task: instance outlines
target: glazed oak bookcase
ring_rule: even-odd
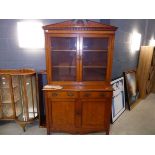
[[[109,135],[110,118],[111,114],[112,94],[112,88],[110,84],[111,79],[112,63],[114,40],[115,32],[117,28],[116,27],[88,20],[71,20],[60,23],[43,26],[45,34],[46,62],[47,75],[48,85],[58,85],[63,87],[62,89],[56,90],[48,88],[44,88],[44,91],[46,103],[46,120],[47,134],[50,134],[52,132],[68,132],[74,134],[83,134],[91,132],[105,131]]]

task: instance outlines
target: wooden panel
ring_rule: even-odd
[[[105,126],[105,119],[108,119],[105,116],[106,111],[104,110],[106,110],[105,101],[82,101],[82,127],[93,127],[94,125],[97,126]]]
[[[77,98],[77,92],[68,91],[64,92],[58,91],[53,91],[55,92],[50,92],[48,93],[48,97],[52,99],[59,98]]]
[[[71,127],[71,128],[75,126],[75,101],[66,100],[64,101],[50,101],[50,110],[49,108],[50,116],[49,115],[50,119],[51,128],[56,128],[60,126],[62,128],[64,128]]]
[[[154,48],[153,46],[142,46],[140,52],[139,63],[137,73],[138,84],[140,93],[140,95],[143,99],[144,98],[146,97],[147,81],[149,78],[149,76],[151,68],[150,69],[151,65],[151,62],[153,54]]]
[[[80,98],[106,98],[111,96],[111,93],[109,92],[90,92],[86,91],[88,92],[80,92]]]

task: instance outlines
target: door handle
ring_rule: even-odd
[[[106,95],[104,93],[100,93],[99,97],[100,96],[101,97],[105,97]]]
[[[53,98],[54,97],[58,96],[58,93],[52,93]]]
[[[71,97],[75,95],[72,93],[68,93],[68,97],[69,96]]]
[[[85,95],[84,93],[84,97],[90,97],[92,95],[90,93],[86,93]]]

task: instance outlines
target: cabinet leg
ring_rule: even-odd
[[[106,135],[109,135],[109,130],[107,130],[106,133]]]
[[[50,135],[50,130],[47,129],[47,135]]]
[[[21,122],[18,123],[19,125],[23,130],[24,133],[26,130],[26,123],[19,123]]]

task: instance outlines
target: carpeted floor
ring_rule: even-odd
[[[150,94],[146,99],[141,101],[132,111],[127,110],[113,123],[115,124],[111,124],[110,134],[113,135],[155,135],[155,94]],[[44,128],[39,128],[38,125],[38,121],[36,121],[32,124],[29,124],[26,129],[26,132],[22,132],[24,131],[13,121],[0,121],[0,135],[46,135],[46,129]],[[106,133],[93,133],[89,135],[98,135],[102,134],[104,135]],[[67,133],[52,133],[56,135],[62,135]]]

